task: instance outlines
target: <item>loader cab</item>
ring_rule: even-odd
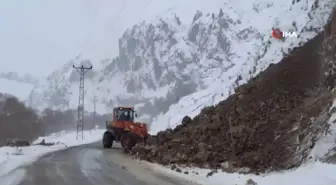
[[[137,118],[137,115],[134,109],[135,108],[129,107],[116,107],[118,108],[114,108],[113,115],[114,122],[115,121],[121,121],[134,122],[135,118],[136,116]]]

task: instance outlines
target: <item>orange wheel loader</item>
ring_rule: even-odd
[[[106,130],[103,135],[102,143],[104,148],[111,148],[114,142],[120,142],[125,152],[129,151],[134,147],[136,143],[140,142],[144,142],[146,144],[147,139],[149,135],[148,134],[147,125],[144,123],[135,122],[134,120],[137,115],[133,107],[118,107],[113,109],[113,121],[106,121]]]

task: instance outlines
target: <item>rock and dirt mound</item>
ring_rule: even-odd
[[[330,116],[329,109],[336,93],[331,89],[334,85],[335,61],[326,60],[326,53],[330,53],[330,47],[326,50],[324,46],[327,38],[330,46],[330,35],[335,34],[336,30],[330,30],[333,26],[326,26],[327,32],[320,34],[301,47],[294,49],[292,53],[277,64],[272,64],[264,71],[244,85],[237,88],[236,93],[215,106],[204,108],[199,115],[192,119],[186,116],[180,125],[173,129],[160,132],[155,136],[151,137],[147,146],[138,145],[132,150],[141,159],[162,164],[174,164],[195,165],[199,167],[220,168],[226,171],[235,171],[246,166],[252,172],[263,172],[267,170],[275,170],[288,169],[299,165],[307,156],[319,135],[327,128],[326,121]]]

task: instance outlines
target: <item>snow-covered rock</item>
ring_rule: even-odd
[[[102,113],[111,112],[112,107],[118,105],[137,106],[139,114],[145,114],[154,117],[152,129],[157,131],[169,127],[174,127],[185,114],[193,116],[199,113],[203,106],[215,104],[233,92],[236,86],[243,83],[263,70],[271,63],[277,63],[290,49],[307,41],[321,31],[329,16],[332,8],[336,3],[328,0],[304,0],[298,1],[286,0],[282,1],[266,0],[256,0],[245,2],[226,0],[219,6],[214,6],[213,10],[199,11],[195,12],[191,23],[185,22],[179,18],[181,11],[174,12],[173,10],[153,20],[147,20],[138,24],[127,30],[119,40],[119,56],[101,61],[83,61],[83,58],[77,57],[49,76],[43,85],[36,87],[33,92],[35,103],[40,108],[50,107],[63,109],[77,107],[78,99],[78,74],[71,66],[83,63],[87,65],[93,64],[93,70],[88,72],[85,83],[86,90],[85,107],[89,111],[93,110],[93,97],[98,96],[97,111]],[[271,37],[272,28],[278,28],[284,30],[295,30],[298,34],[299,38],[288,38],[284,41],[280,41]],[[188,7],[184,6],[186,12]]]

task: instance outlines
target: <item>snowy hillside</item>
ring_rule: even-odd
[[[181,13],[181,9],[186,10],[190,7],[186,5],[169,11],[152,20],[147,20],[136,25],[125,32],[119,41],[119,56],[101,61],[86,61],[85,64],[94,63],[94,68],[86,77],[86,98],[85,107],[89,111],[93,109],[92,98],[97,95],[99,104],[97,108],[99,112],[110,112],[112,107],[116,105],[137,105],[139,113],[158,117],[154,119],[153,132],[167,127],[176,125],[185,114],[196,115],[203,106],[214,104],[228,96],[237,85],[245,82],[272,63],[278,62],[288,50],[305,42],[316,35],[320,31],[327,20],[335,2],[326,0],[315,1],[309,0],[294,1],[255,0],[243,4],[237,1],[215,1],[211,10],[208,6],[197,12],[189,12],[191,23],[185,19],[186,15]],[[48,107],[59,108],[76,107],[78,100],[78,73],[72,69],[72,64],[77,64],[86,59],[78,57],[49,76],[45,84],[35,88],[32,94],[35,104],[41,108]],[[295,31],[299,34],[299,38],[289,38],[284,41],[275,40],[271,36],[272,28]]]

